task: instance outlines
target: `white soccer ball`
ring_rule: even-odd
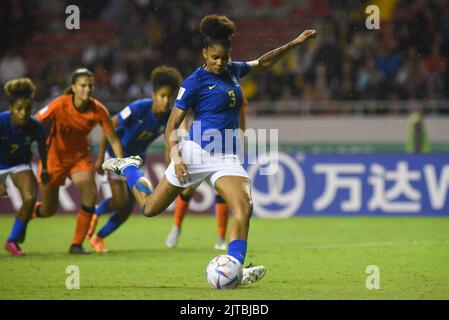
[[[210,262],[207,267],[206,274],[207,280],[211,287],[217,289],[232,289],[236,288],[238,284],[242,277],[242,267],[240,262],[235,258],[229,255],[220,255],[213,258]]]

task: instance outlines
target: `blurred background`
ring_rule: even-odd
[[[433,117],[448,115],[449,74],[447,60],[449,53],[449,1],[395,0],[358,1],[346,0],[284,0],[164,1],[160,0],[38,1],[19,0],[0,3],[1,42],[0,57],[0,81],[3,85],[10,78],[30,76],[38,87],[37,100],[41,106],[59,94],[69,80],[71,72],[82,65],[92,69],[96,76],[96,96],[115,113],[130,101],[147,96],[151,93],[150,73],[156,65],[165,64],[177,67],[185,77],[202,64],[200,35],[198,29],[200,18],[209,13],[226,14],[234,20],[238,28],[233,43],[233,59],[246,61],[257,58],[262,54],[290,40],[306,28],[319,29],[319,37],[291,55],[268,72],[245,78],[242,87],[250,103],[249,116],[291,117],[368,116],[386,116],[390,119],[407,115],[414,109],[425,108],[425,113]],[[67,30],[65,8],[70,4],[78,5],[81,13],[81,29]],[[370,4],[378,5],[380,12],[380,30],[367,30],[365,7]],[[436,127],[430,126],[431,143],[435,143],[435,151],[444,149]],[[0,95],[0,108],[7,109],[7,100],[2,89]],[[372,144],[386,138],[372,136]],[[301,142],[312,142],[307,134]],[[315,142],[327,142],[318,137]]]
[[[43,1],[18,0],[1,2],[1,24],[0,79],[2,83],[14,77],[29,76],[38,84],[38,101],[44,101],[59,94],[71,72],[80,65],[95,70],[97,78],[97,98],[106,101],[122,102],[148,95],[152,86],[147,79],[152,69],[159,64],[174,65],[186,76],[202,63],[200,34],[198,30],[199,21],[204,15],[212,13],[226,14],[235,21],[238,29],[233,42],[233,56],[235,60],[251,60],[298,35],[305,28],[319,29],[319,37],[300,50],[293,51],[289,57],[269,72],[246,79],[244,88],[247,98],[252,102],[275,101],[292,101],[289,105],[276,108],[261,107],[257,114],[315,113],[324,114],[354,113],[354,108],[345,105],[322,108],[315,105],[306,110],[300,106],[302,101],[343,101],[380,100],[386,102],[401,100],[444,100],[448,98],[449,75],[446,58],[449,54],[449,1],[398,0],[377,1],[283,0],[167,1],[155,0]],[[70,4],[78,5],[81,13],[81,29],[67,31],[65,8]],[[365,9],[368,4],[378,5],[381,15],[381,29],[367,31]],[[361,109],[360,114],[403,114],[406,110],[387,103],[383,107]],[[429,113],[446,114],[448,109],[436,104],[429,106]],[[6,101],[2,91],[1,102]]]
[[[252,60],[299,35],[305,29],[318,29],[318,37],[290,54],[268,72],[243,78],[242,89],[249,102],[247,128],[279,128],[280,152],[311,155],[431,153],[443,157],[449,152],[449,72],[447,58],[449,54],[449,0],[339,0],[263,0],[169,1],[157,0],[35,1],[19,0],[0,2],[0,84],[17,77],[29,76],[37,86],[36,111],[62,92],[73,70],[82,66],[92,69],[96,78],[96,95],[114,114],[133,100],[149,96],[152,88],[148,77],[155,66],[163,64],[177,67],[185,77],[202,64],[201,39],[198,29],[199,21],[204,15],[214,13],[227,15],[236,23],[237,31],[233,40],[232,58],[237,61]],[[76,5],[80,8],[81,22],[79,30],[68,30],[65,26],[67,5]],[[369,4],[380,8],[380,29],[368,30],[365,25],[368,15],[365,10]],[[2,89],[0,93],[0,110],[7,110],[7,100]],[[154,154],[160,154],[163,146],[159,144],[150,148]],[[92,138],[94,150],[99,136],[94,132]],[[421,138],[414,133],[418,121]]]

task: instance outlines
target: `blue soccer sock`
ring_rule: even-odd
[[[231,241],[228,245],[228,255],[229,255],[235,258],[243,265],[246,256],[247,246],[247,241],[243,239],[238,239]]]
[[[111,198],[106,198],[99,204],[95,210],[95,214],[98,216],[99,216],[105,213],[110,213],[114,210],[110,207],[110,203]]]
[[[130,165],[123,170],[123,174],[126,178],[129,189],[132,191],[134,186],[143,175],[141,171],[140,171],[138,167],[131,165]]]
[[[114,211],[114,212],[110,218],[100,231],[97,234],[99,237],[104,238],[106,237],[116,230],[126,219],[121,219],[118,214],[118,213]]]
[[[136,189],[140,192],[142,192],[148,195],[149,195],[153,192],[152,191],[147,185],[142,183],[141,180],[138,180],[135,185]]]
[[[24,241],[27,226],[28,222],[23,222],[18,218],[16,217],[12,230],[9,237],[7,241],[10,242],[16,242],[20,243]]]

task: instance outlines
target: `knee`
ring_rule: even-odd
[[[253,212],[253,202],[251,198],[247,198],[249,199],[245,199],[243,206],[243,210],[248,217],[251,217]]]
[[[234,212],[235,218],[240,219],[244,219],[244,220],[248,219],[252,216],[253,208],[253,203],[251,199],[246,199],[244,200],[239,202],[238,207]]]
[[[147,204],[142,207],[142,213],[147,217],[153,217],[159,214],[161,212],[154,206],[150,204]]]
[[[97,196],[97,192],[95,188],[91,189],[90,187],[88,190],[85,190],[85,194],[82,197],[82,204],[89,207],[95,206]]]
[[[24,194],[23,197],[23,206],[32,208],[34,205],[36,201],[36,195],[34,194]]]
[[[92,187],[94,188],[90,189],[89,193],[88,196],[89,194],[89,198],[93,203],[93,205],[95,205],[97,196],[97,191],[96,187]]]
[[[153,210],[147,209],[145,205],[142,209],[142,212],[144,216],[149,217],[153,217],[157,215],[157,213]]]
[[[48,204],[42,203],[42,204],[39,208],[40,217],[46,218],[54,215],[57,209],[58,203],[57,201],[56,203],[52,203]]]

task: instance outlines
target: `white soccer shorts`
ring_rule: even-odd
[[[30,164],[21,164],[9,168],[7,169],[0,169],[0,183],[5,184],[8,175],[17,173],[22,171],[26,171],[28,170],[32,171],[32,168]]]
[[[189,140],[185,140],[180,143],[180,149],[183,160],[192,179],[183,184],[181,184],[175,174],[174,163],[172,160],[165,172],[165,176],[170,183],[175,186],[185,188],[198,185],[205,179],[209,179],[212,186],[215,186],[215,182],[221,177],[226,176],[241,176],[249,179],[248,174],[241,164],[237,155],[227,154],[212,155],[203,149],[196,143]]]

